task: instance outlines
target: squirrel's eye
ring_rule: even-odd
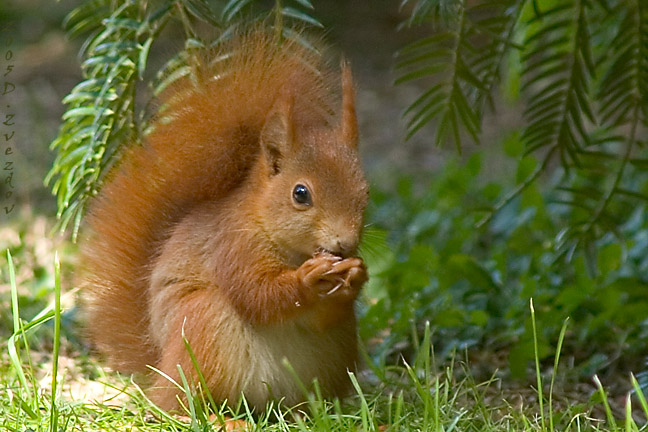
[[[297,184],[294,188],[292,193],[293,199],[297,204],[304,205],[312,205],[311,195],[307,187],[301,184]]]

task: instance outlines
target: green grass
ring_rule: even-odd
[[[61,327],[74,304],[67,298],[75,292],[62,295],[60,266],[57,258],[52,266],[54,278],[50,293],[51,302],[30,320],[21,319],[21,295],[12,256],[8,252],[6,268],[10,290],[13,329],[11,335],[3,342],[0,353],[0,431],[27,431],[203,431],[216,430],[224,417],[243,419],[249,423],[250,430],[303,431],[478,431],[482,432],[527,431],[551,432],[558,431],[647,431],[648,405],[634,376],[628,377],[628,387],[635,389],[634,395],[628,394],[622,412],[614,412],[604,386],[595,378],[597,393],[591,398],[585,394],[575,400],[555,404],[554,383],[560,372],[558,368],[567,322],[563,325],[555,356],[552,375],[542,375],[537,353],[535,366],[536,394],[522,399],[495,375],[484,382],[477,382],[471,372],[471,364],[457,359],[440,366],[435,362],[429,323],[425,328],[422,340],[413,340],[416,354],[409,363],[403,361],[396,365],[377,365],[366,355],[367,368],[357,375],[350,374],[355,393],[344,400],[323,401],[317,390],[299,407],[272,405],[266,413],[252,413],[244,402],[230,409],[207,402],[204,397],[190,397],[185,418],[171,416],[155,407],[129,378],[105,371],[74,342],[69,340],[75,329]],[[94,398],[80,396],[79,388],[94,391]],[[536,313],[531,302],[530,314],[535,336]],[[183,379],[178,385],[191,393],[190,385]]]

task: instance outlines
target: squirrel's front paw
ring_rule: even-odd
[[[334,255],[322,253],[306,261],[298,270],[299,277],[304,285],[311,288],[317,293],[319,297],[328,297],[344,299],[355,299],[362,285],[368,278],[366,268],[363,262],[360,258],[349,258],[343,259]]]

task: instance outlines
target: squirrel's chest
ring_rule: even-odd
[[[234,344],[236,348],[230,353],[234,356],[227,364],[234,366],[229,372],[234,381],[237,394],[244,393],[248,402],[253,406],[264,407],[269,399],[282,400],[290,406],[304,400],[300,382],[307,386],[315,379],[326,388],[322,390],[332,396],[345,392],[348,381],[347,371],[354,369],[356,358],[355,326],[341,326],[326,332],[317,332],[295,323],[286,323],[261,327],[238,323]]]

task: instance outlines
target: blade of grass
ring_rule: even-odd
[[[18,338],[24,331],[20,322],[18,297],[14,263],[10,252],[7,248],[7,258],[9,274],[11,294],[12,313],[13,321],[13,332],[8,341],[8,352],[12,366],[19,380],[22,389],[27,395],[29,387],[27,383],[27,379],[24,373],[18,347]],[[35,410],[28,401],[21,397],[21,406],[31,419],[37,419]]]
[[[542,381],[540,371],[539,351],[538,347],[537,330],[536,325],[535,312],[533,304],[533,299],[530,299],[530,303],[531,319],[533,336],[534,344],[534,352],[537,386],[538,398],[540,414],[541,424],[541,429],[543,432],[546,431],[546,426],[544,413],[543,400]]]
[[[8,248],[6,252],[7,257],[9,276],[10,280],[11,292],[12,306],[13,328],[14,334],[18,333],[20,329],[20,323],[18,303],[17,285],[16,284],[15,269],[12,256]]]
[[[360,398],[361,404],[361,411],[362,431],[368,431],[373,430],[373,423],[370,423],[370,412],[369,406],[365,397],[364,393],[361,388],[354,373],[349,370],[348,374],[353,386]]]
[[[27,401],[26,401],[18,395],[14,393],[13,397],[17,399],[22,410],[28,415],[30,419],[34,420],[38,420],[38,415],[36,413],[31,407]]]
[[[397,425],[405,420],[406,416],[404,413],[404,404],[405,404],[403,391],[401,390],[399,393],[396,403],[396,406],[394,412],[394,422],[390,422],[390,424]]]
[[[312,412],[313,424],[318,430],[333,430],[334,427],[333,422],[333,416],[328,414],[326,402],[322,394],[321,388],[317,379],[314,379],[312,383],[313,391],[311,396],[308,400],[311,412]]]
[[[54,292],[55,298],[54,315],[55,313],[54,326],[53,355],[52,368],[51,402],[50,417],[50,431],[54,432],[58,431],[58,415],[56,402],[57,388],[58,363],[60,348],[60,335],[61,313],[61,304],[60,300],[61,296],[60,267],[60,262],[58,256],[58,252],[55,255],[55,272],[54,276],[55,280]]]
[[[148,368],[154,372],[158,373],[181,390],[184,390],[183,386],[172,378],[172,377],[161,370],[154,367],[150,365],[147,365],[147,369]]]
[[[192,364],[198,376],[200,384],[203,390],[201,393],[201,398],[202,396],[204,402],[205,393],[209,402],[216,412],[217,405],[214,400],[209,389],[194,352],[185,334],[185,327],[186,317],[181,330],[181,335],[183,342],[192,362]],[[222,427],[224,424],[224,419],[219,418],[221,417],[220,415],[218,419],[222,421]]]
[[[564,322],[560,332],[558,341],[554,363],[554,367],[552,372],[550,384],[548,405],[549,425],[550,432],[554,432],[553,405],[553,391],[555,379],[557,373],[562,346],[564,339],[569,318],[566,318]]]
[[[597,375],[594,375],[593,379],[598,389],[600,395],[602,399],[602,402],[604,406],[606,415],[611,431],[617,431],[618,429],[617,425],[610,406],[608,400],[607,395]]]
[[[177,368],[183,385],[183,387],[187,400],[187,404],[189,408],[191,420],[191,430],[195,432],[200,432],[200,428],[197,419],[196,414],[196,410],[194,400],[190,386],[188,381],[181,366],[177,364]]]
[[[631,374],[631,379],[633,387],[633,388],[642,408],[647,420],[648,420],[648,404],[646,400],[645,396],[641,387],[634,374]]]
[[[425,428],[429,427],[430,421],[430,414],[432,411],[431,404],[434,402],[434,410],[435,415],[434,420],[435,430],[439,430],[439,421],[438,417],[439,409],[439,380],[436,376],[434,381],[435,389],[434,401],[432,401],[430,397],[429,387],[432,382],[431,364],[432,350],[430,322],[426,320],[423,339],[418,347],[419,351],[415,363],[415,369],[422,368],[424,373],[424,384],[422,387],[419,382],[417,388],[421,389],[421,396],[424,402],[423,415],[423,423]]]
[[[626,397],[625,412],[625,432],[634,432],[637,428],[632,418],[632,406],[631,395],[629,392]]]
[[[282,364],[289,372],[302,393],[306,398],[310,397],[310,393],[292,365],[287,358],[282,358]]]

